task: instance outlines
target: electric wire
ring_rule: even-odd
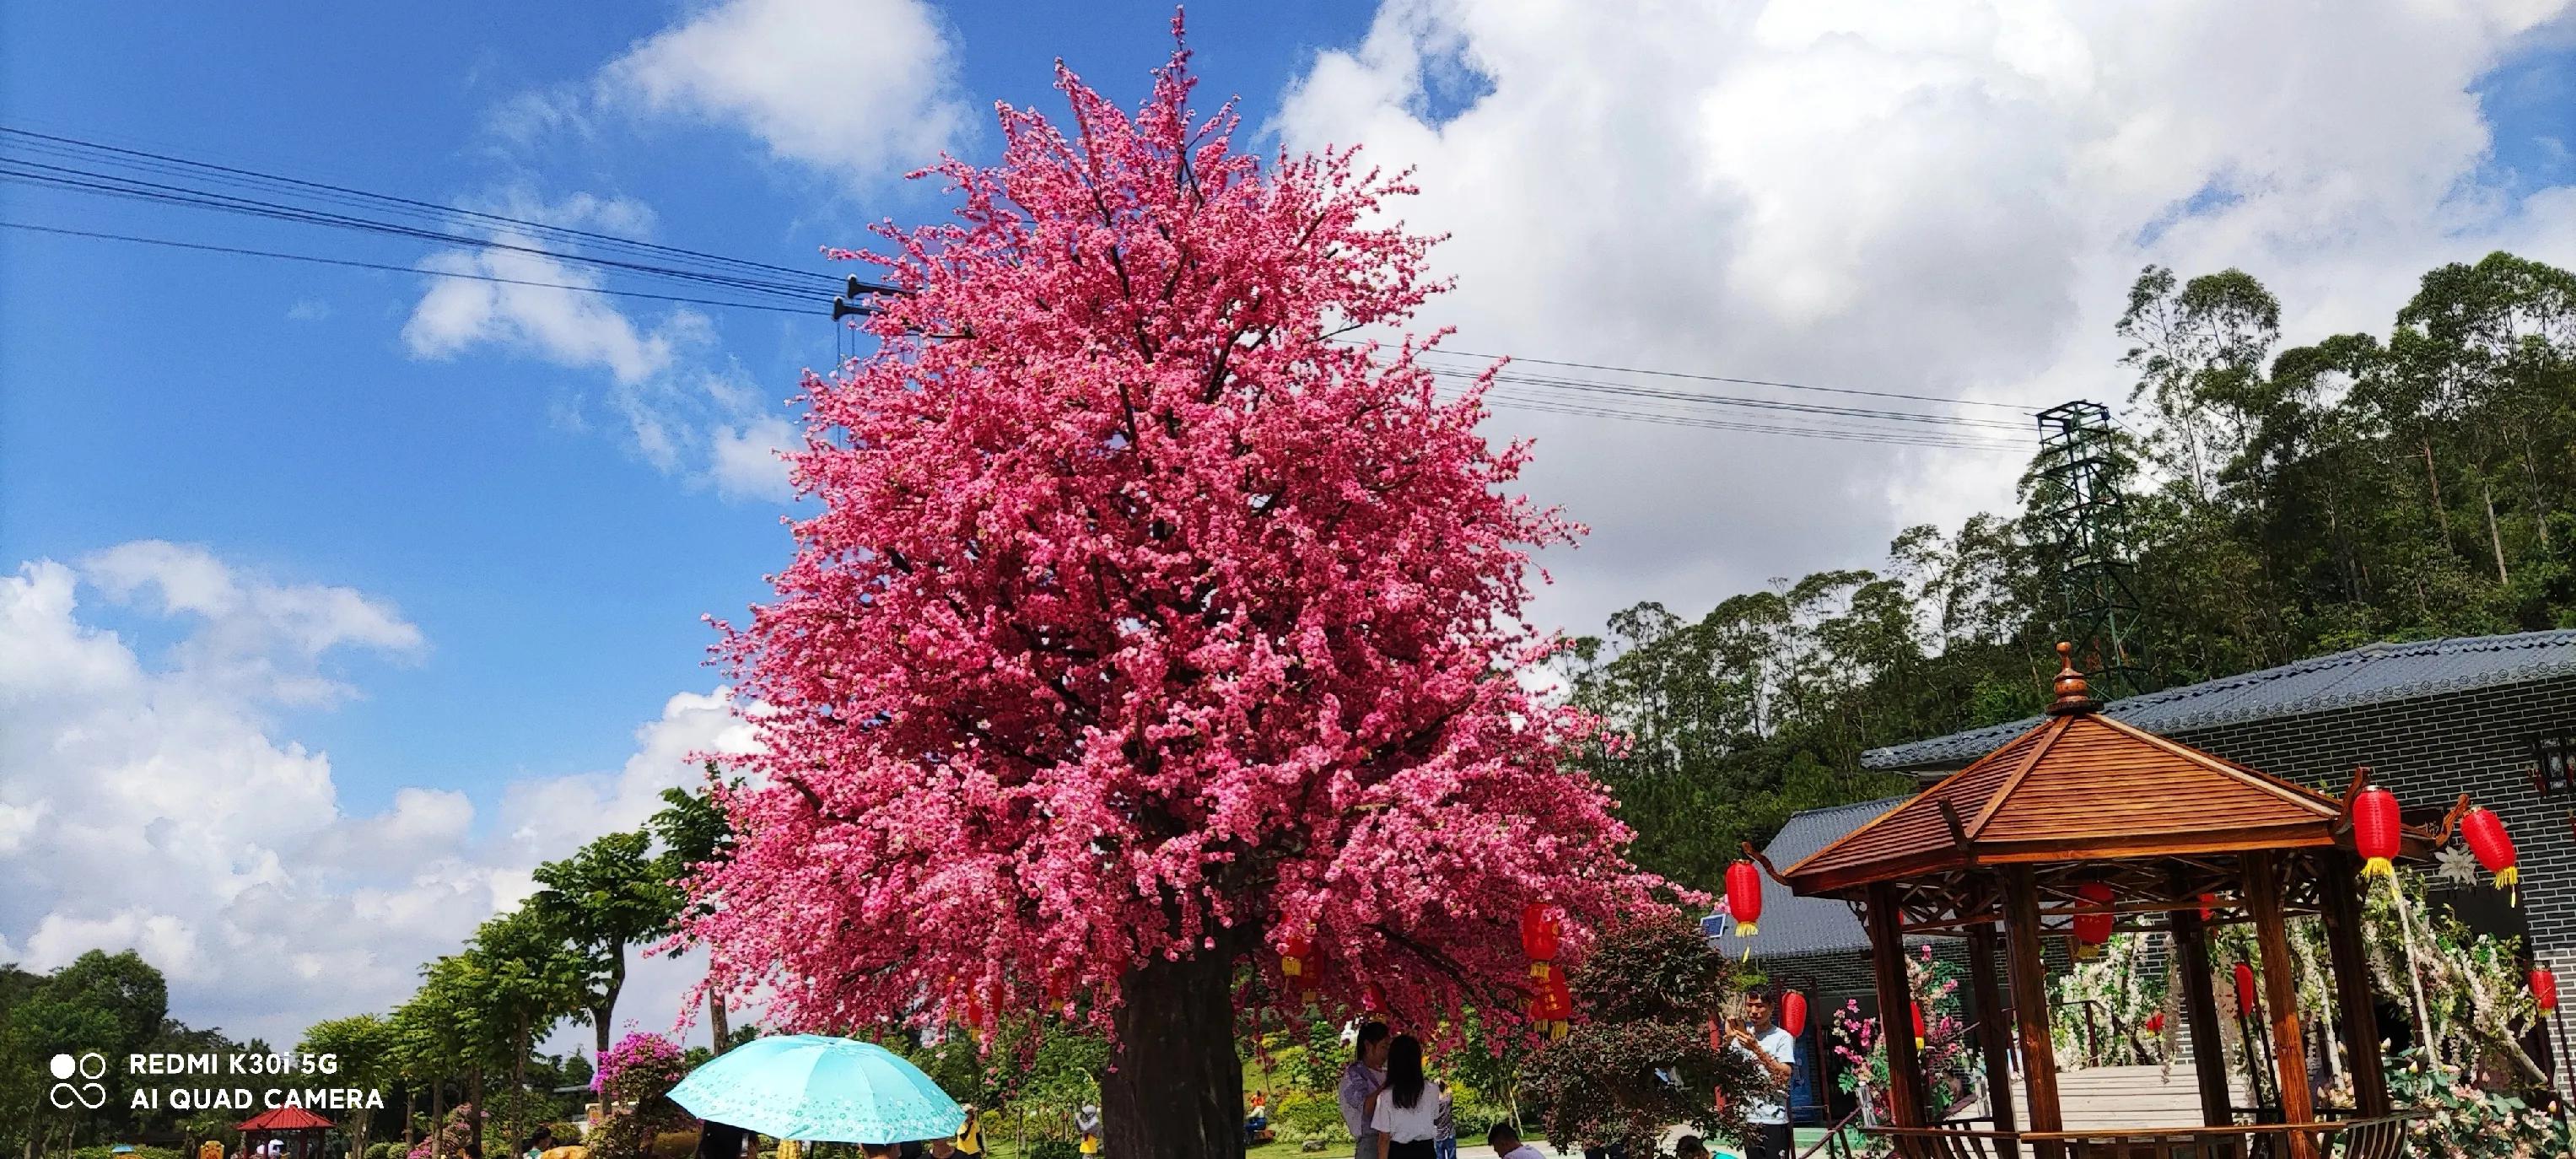
[[[481,250],[497,250],[624,275],[703,285],[767,301],[740,301],[576,284],[15,222],[0,226],[63,236],[708,306],[786,313],[824,313],[819,303],[855,281],[862,293],[899,293],[894,287],[521,218],[0,125],[0,145],[49,160],[0,154],[0,181]],[[2022,424],[1954,415],[1673,390],[1569,375],[1537,375],[1505,369],[1486,394],[1495,407],[1710,429],[1957,450],[2019,450],[2017,445],[1973,437],[1983,430],[2025,431]],[[1547,358],[1515,357],[1512,363],[1818,393],[2033,412],[2013,404]],[[1643,405],[1726,408],[1756,415],[1682,414],[1611,407],[1588,395],[1630,400]],[[836,359],[857,354],[848,327],[836,324]],[[1425,363],[1423,368],[1448,379],[1477,379],[1483,373]],[[1491,361],[1501,356],[1436,348],[1423,353]],[[545,248],[546,240],[613,252],[589,253]],[[1802,425],[1787,419],[1826,419],[1835,425]],[[1783,416],[1779,422],[1743,421],[1766,415]],[[455,232],[459,225],[491,236]]]
[[[545,282],[460,271],[308,255],[57,227],[1,220],[0,227],[62,236],[115,241],[240,256],[250,256],[350,268],[374,270],[688,304],[798,314],[814,314],[813,309],[770,304],[727,301],[564,283]]]

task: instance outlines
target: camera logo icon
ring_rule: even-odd
[[[104,1087],[98,1080],[103,1077],[107,1064],[105,1056],[91,1050],[76,1057],[68,1053],[57,1054],[51,1059],[50,1068],[53,1077],[58,1080],[49,1092],[49,1100],[56,1109],[70,1109],[76,1106],[94,1110],[102,1107],[108,1098]]]

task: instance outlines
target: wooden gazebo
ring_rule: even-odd
[[[269,1140],[278,1140],[280,1159],[323,1159],[325,1133],[333,1126],[330,1121],[301,1107],[287,1106],[271,1109],[237,1125],[243,1136],[243,1153],[246,1159],[259,1153]]]
[[[1890,1071],[1889,1125],[1873,1129],[1908,1156],[2203,1159],[2365,1157],[2396,1153],[2403,1123],[2392,1116],[2361,942],[2358,859],[2353,852],[2348,803],[2099,715],[2082,676],[2065,663],[2043,723],[1779,874],[1797,895],[1844,898],[1860,911],[1870,938],[1881,1019],[1901,1024],[1912,1001],[1903,954],[1908,934],[1965,937],[1992,1123],[1936,1123],[1914,1040],[1901,1030],[1881,1035]],[[2181,961],[2182,995],[2204,1125],[2194,1128],[2063,1129],[2042,942],[2106,911],[2120,930],[2169,930]],[[2206,933],[2212,925],[2254,925],[2279,1098],[2275,1122],[2240,1121],[2232,1105]],[[2332,1120],[2313,1105],[2285,920],[2301,913],[2323,918],[2357,1107]],[[2029,1123],[2013,1121],[2012,1040],[2018,1040]],[[2429,853],[2434,835],[2407,830],[2407,853]]]

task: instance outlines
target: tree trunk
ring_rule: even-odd
[[[441,1121],[444,1110],[444,1079],[433,1078],[431,1086],[431,1115],[428,1127],[431,1159],[439,1159],[442,1155],[443,1125]]]
[[[403,1149],[406,1156],[413,1150],[418,1141],[416,1131],[416,1107],[418,1100],[418,1092],[415,1086],[407,1080],[403,1083],[402,1108],[401,1114],[404,1126],[403,1141]]]
[[[530,1050],[528,1016],[522,1011],[517,1017],[514,1044],[510,1128],[514,1147],[530,1133],[530,1125],[526,1121],[525,1108],[528,1098],[524,1065]]]
[[[710,1052],[721,1055],[726,1049],[729,1036],[728,1016],[721,988],[710,986],[707,997],[711,1038]]]
[[[2495,513],[2491,487],[2481,487],[2486,520],[2490,535],[2499,584],[2509,583],[2505,554],[2501,541],[2500,530]]]
[[[626,974],[625,948],[622,942],[613,947],[611,970],[599,1004],[592,1009],[598,1057],[603,1057],[610,1051],[613,1010]]]
[[[2426,467],[2431,506],[2436,518],[2438,530],[2446,546],[2450,543],[2447,513],[2440,490],[2433,453],[2428,436],[2419,439],[2419,446]]]
[[[1200,1159],[1243,1156],[1241,1065],[1235,1047],[1231,967],[1237,938],[1219,936],[1219,946],[1178,962],[1156,960],[1129,975],[1124,989],[1129,999],[1114,1016],[1115,1052],[1101,1077],[1103,1150],[1116,1159]]]
[[[482,1079],[483,1073],[482,1066],[478,1064],[470,1071],[468,1101],[472,1113],[468,1117],[468,1139],[470,1144],[479,1146],[482,1142],[487,1111]]]

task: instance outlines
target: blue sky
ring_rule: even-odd
[[[597,392],[592,375],[502,354],[424,361],[406,356],[398,333],[421,280],[68,238],[0,237],[7,451],[0,542],[12,558],[75,558],[129,539],[155,537],[212,545],[231,561],[279,577],[349,585],[397,604],[431,640],[418,661],[365,670],[366,699],[295,723],[306,743],[330,750],[351,808],[377,809],[400,783],[477,784],[499,776],[594,769],[630,748],[629,732],[675,689],[711,685],[700,614],[730,615],[761,595],[761,575],[786,557],[775,505],[679,484],[614,441],[563,419]],[[543,6],[485,5],[468,21],[451,11],[314,4],[237,9],[180,6],[145,21],[86,6],[12,6],[0,98],[10,124],[444,202],[517,181],[555,197],[577,190],[639,198],[660,216],[659,241],[822,270],[816,246],[863,243],[862,226],[880,215],[915,221],[937,204],[900,180],[855,181],[766,162],[759,141],[720,126],[626,125],[546,156],[510,147],[488,128],[494,107],[516,93],[582,80],[673,15],[652,4],[590,8],[579,22]],[[981,8],[959,42],[959,83],[980,116],[964,147],[985,156],[997,140],[981,115],[991,100],[1046,102],[1058,53],[1111,90],[1133,95],[1166,48],[1163,6],[1024,4]],[[1263,117],[1310,47],[1355,36],[1368,17],[1361,5],[1248,5],[1196,18],[1201,67]],[[158,206],[133,205],[2,190],[9,219],[410,264],[428,247]],[[714,317],[725,349],[769,396],[791,395],[799,369],[831,358],[829,321],[735,312]]]
[[[172,974],[181,1017],[275,1034],[398,998],[413,966],[525,891],[527,867],[645,809],[695,748],[740,743],[716,701],[702,615],[738,615],[789,552],[762,450],[783,438],[799,370],[832,357],[825,319],[597,299],[480,297],[472,284],[0,230],[0,720],[0,879],[0,958],[46,967],[92,945],[140,947]],[[1362,142],[1380,164],[1415,167],[1423,194],[1399,212],[1450,239],[1434,252],[1459,288],[1430,310],[1464,349],[1874,389],[2011,407],[2126,395],[2110,322],[2139,267],[2247,268],[2277,293],[2293,336],[2384,328],[2423,270],[2501,248],[2576,266],[2576,11],[2501,4],[2466,15],[2388,0],[2333,6],[1720,3],[1384,2],[1201,5],[1189,18],[1205,106],[1239,93],[1260,151]],[[457,205],[486,207],[825,273],[818,246],[863,243],[866,222],[944,213],[936,188],[895,179],[943,145],[989,161],[995,99],[1055,110],[1054,60],[1131,103],[1168,50],[1169,8],[1153,3],[932,5],[928,0],[695,0],[623,5],[0,6],[0,124]],[[1690,614],[1777,576],[1875,563],[1897,529],[2009,504],[2018,457],[1726,432],[1501,409],[1492,434],[1538,440],[1527,488],[1594,529],[1580,551],[1553,553],[1535,619],[1583,632],[1640,599]],[[0,184],[0,220],[378,261],[500,269],[493,254]],[[291,928],[306,948],[286,977],[233,963]],[[640,1008],[676,995],[675,975],[638,981]]]

